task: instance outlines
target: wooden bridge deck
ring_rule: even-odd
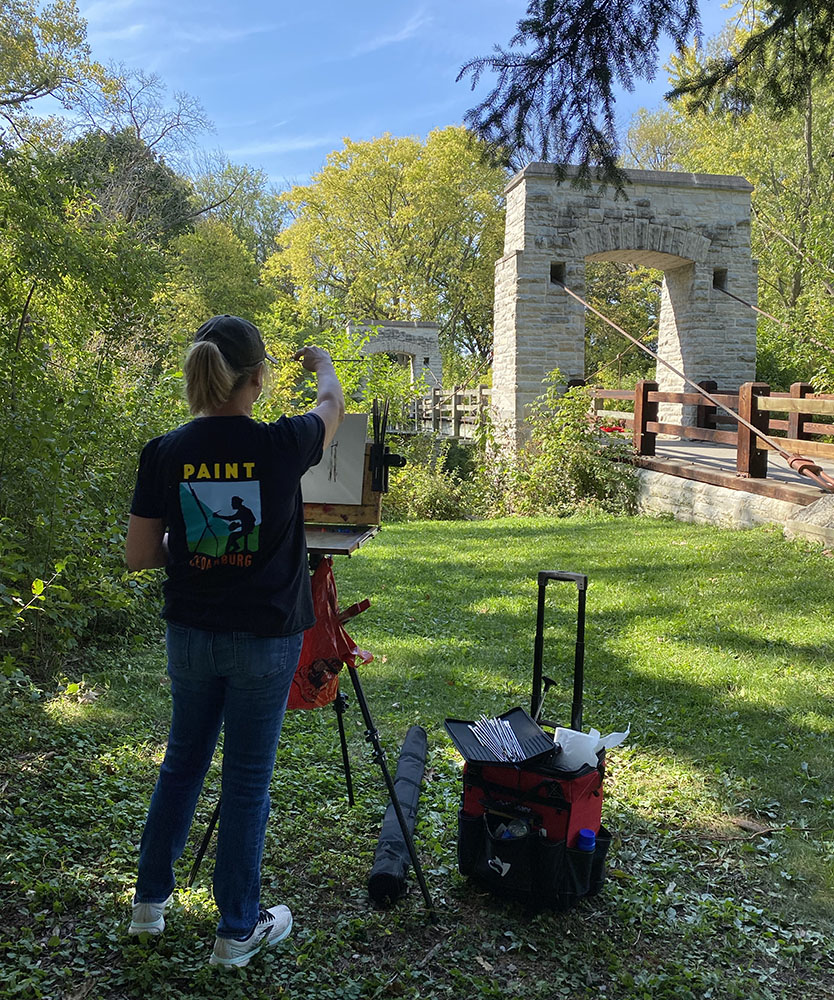
[[[709,468],[734,474],[736,470],[736,447],[708,442],[658,439],[656,443],[656,457],[670,458],[682,462],[694,463]],[[808,484],[812,481],[798,475],[778,454],[769,452],[767,478],[788,483],[799,483]],[[827,461],[816,458],[812,460],[829,475],[834,476],[834,461]]]
[[[736,474],[736,447],[703,441],[670,440],[657,438],[654,458],[637,458],[638,464],[657,471],[713,483],[730,488],[781,498],[806,505],[827,494],[814,481],[797,473],[777,454],[768,452],[767,479],[739,478]],[[814,462],[829,475],[834,477],[834,462],[814,458]]]

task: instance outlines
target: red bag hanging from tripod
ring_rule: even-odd
[[[332,558],[326,557],[321,560],[311,579],[313,601],[316,624],[304,633],[303,644],[298,667],[292,682],[287,709],[310,709],[324,706],[335,700],[339,687],[339,673],[346,664],[351,667],[371,662],[374,657],[369,652],[359,649],[343,627],[343,621],[367,607],[367,602],[352,606],[343,612],[339,611],[336,587],[332,571]]]

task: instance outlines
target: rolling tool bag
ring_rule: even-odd
[[[599,752],[597,765],[568,771],[557,767],[560,748],[538,723],[543,705],[542,682],[546,691],[554,682],[542,675],[543,623],[546,585],[552,580],[576,583],[579,599],[571,728],[581,730],[584,659],[584,625],[587,576],[545,570],[538,574],[538,607],[534,654],[532,716],[519,708],[505,714],[522,748],[524,758],[514,763],[502,762],[470,736],[469,724],[447,719],[446,728],[464,758],[462,807],[459,813],[458,865],[461,874],[472,877],[494,893],[522,901],[534,906],[567,910],[584,897],[599,893],[605,879],[605,859],[612,836],[601,824],[602,792],[605,750]],[[556,727],[554,723],[542,722],[542,726]]]

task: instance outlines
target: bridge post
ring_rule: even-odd
[[[796,412],[792,412],[788,414],[788,424],[787,437],[801,440],[810,438],[812,436],[803,428],[808,418],[803,414]],[[790,387],[790,394],[791,398],[804,398],[809,394],[813,394],[815,388],[810,383],[800,382],[795,382]]]
[[[478,387],[477,408],[476,419],[476,424],[480,422],[483,418],[484,413],[487,407],[487,398],[484,384],[479,384]]]
[[[434,386],[431,391],[431,424],[432,432],[436,433],[440,430],[441,424],[440,401],[440,391],[438,387]]]
[[[737,433],[737,475],[742,478],[767,478],[767,464],[768,454],[767,449],[758,446],[756,437],[749,428],[739,423]],[[770,396],[770,387],[767,383],[747,382],[739,388],[739,414],[755,427],[767,433],[769,421],[769,413],[758,409],[756,401],[758,396]]]
[[[452,437],[456,439],[460,437],[460,433],[461,415],[459,403],[459,388],[454,386],[452,392],[452,406],[451,411]]]
[[[656,432],[647,431],[647,423],[651,421],[656,423],[658,415],[658,403],[649,401],[648,397],[649,393],[658,391],[658,383],[650,380],[641,380],[636,383],[634,400],[633,445],[636,454],[646,456],[654,456],[656,449]]]
[[[696,426],[701,428],[716,430],[716,425],[717,407],[708,402],[697,405],[696,418]],[[697,383],[700,387],[711,394],[715,394],[718,388],[717,383],[713,380],[705,380]]]

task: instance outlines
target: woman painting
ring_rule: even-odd
[[[175,885],[173,865],[183,852],[199,794],[220,733],[224,729],[221,806],[213,889],[220,915],[211,964],[245,966],[256,951],[289,935],[293,916],[285,905],[260,906],[260,870],[270,801],[268,792],[290,685],[297,665],[304,631],[314,623],[299,479],[320,459],[344,416],[344,396],[328,353],[320,348],[304,347],[294,358],[317,376],[317,404],[310,412],[265,424],[252,419],[252,406],[262,392],[266,351],[258,328],[242,318],[227,315],[213,317],[198,330],[184,365],[187,401],[194,419],[146,445],[141,455],[126,542],[128,569],[166,567],[163,616],[167,620],[166,643],[172,698],[172,719],[167,748],[152,797],[141,845],[130,933],[161,934]],[[246,545],[238,545],[245,522]]]

